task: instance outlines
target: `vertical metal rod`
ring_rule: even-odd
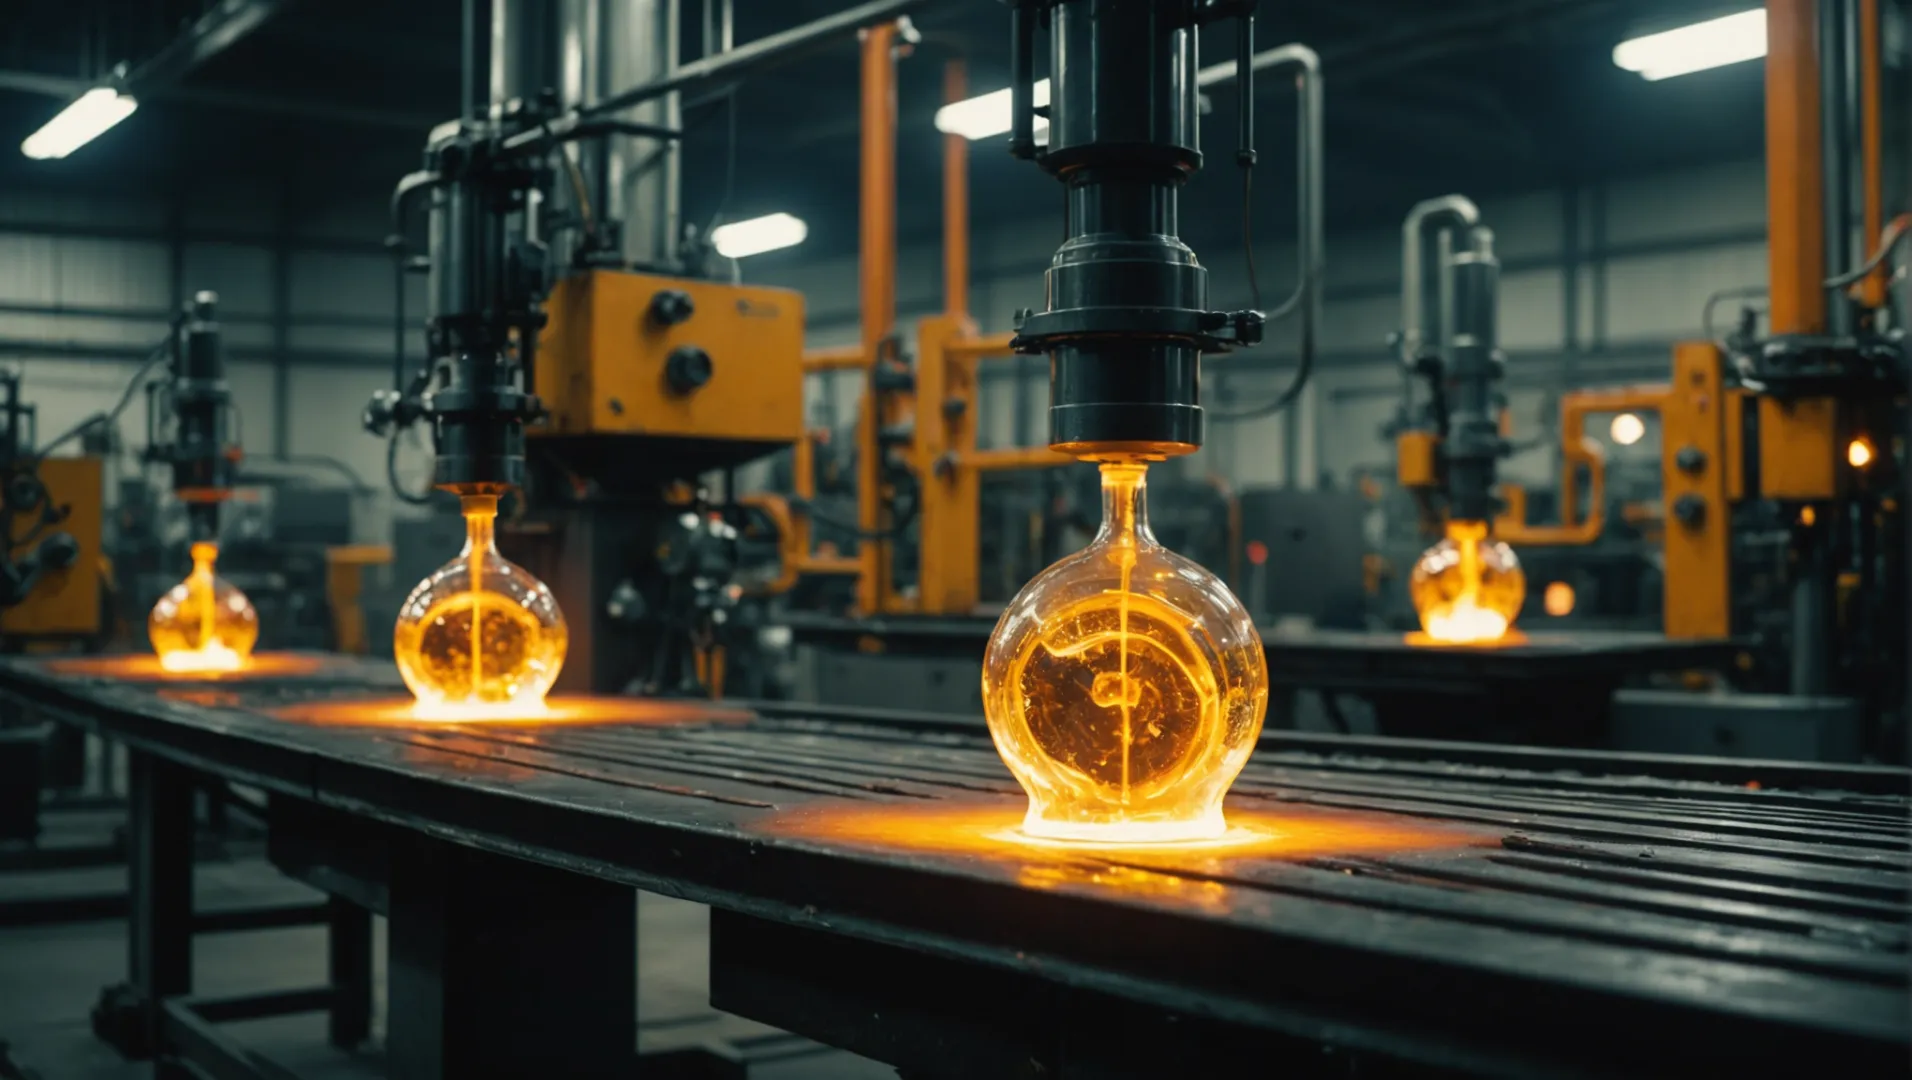
[[[895,322],[895,23],[886,22],[865,29],[861,51],[860,230],[859,270],[863,353],[874,370]],[[884,419],[873,379],[866,381],[858,422],[858,525],[865,534],[876,534],[884,527],[881,436]],[[884,541],[866,538],[859,543],[858,604],[866,616],[883,613],[890,590]]]
[[[734,46],[734,0],[721,0],[720,31],[720,39],[721,51],[726,53],[732,50]]]
[[[1860,109],[1864,205],[1861,254],[1869,252],[1884,228],[1884,176],[1882,71],[1883,53],[1880,0],[1860,0],[1859,19]],[[1884,307],[1892,271],[1889,262],[1867,277],[1861,285],[1861,302],[1871,308]]]
[[[702,0],[701,55],[707,58],[718,51],[717,33],[716,0]]]
[[[460,104],[461,115],[467,119],[476,119],[479,112],[479,95],[477,87],[476,26],[477,16],[476,9],[478,0],[464,0],[462,7],[462,34]]]
[[[1827,274],[1823,190],[1819,68],[1815,55],[1815,0],[1767,0],[1766,112],[1769,240],[1770,325],[1774,335],[1819,333],[1825,329]]]
[[[1035,150],[1033,104],[1033,84],[1034,16],[1020,0],[1013,0],[1011,7],[1011,29],[1012,41],[1010,82],[1011,98],[1011,127],[1009,147],[1011,154],[1019,158],[1033,157]]]
[[[1851,166],[1854,153],[1852,123],[1857,109],[1856,30],[1852,17],[1856,0],[1818,0],[1821,128],[1825,264],[1828,275],[1845,273],[1856,261],[1852,256],[1852,185]],[[1853,310],[1843,288],[1825,288],[1827,293],[1827,332],[1837,335],[1850,334],[1853,328]]]
[[[969,314],[969,205],[967,185],[967,138],[958,134],[945,134],[944,139],[944,313],[953,317]],[[963,100],[967,94],[965,64],[960,58],[946,62],[944,76],[944,101],[954,103]]]
[[[371,913],[338,896],[328,899],[328,972],[334,995],[328,1020],[328,1039],[333,1046],[345,1049],[356,1047],[370,1037],[373,1003],[373,943]]]
[[[179,766],[141,751],[131,754],[129,886],[131,909],[129,941],[129,976],[143,1029],[144,1048],[149,1054],[159,1049],[162,1001],[192,991],[193,795],[189,774]]]

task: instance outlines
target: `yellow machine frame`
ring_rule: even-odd
[[[786,289],[742,286],[612,270],[589,270],[560,281],[547,301],[548,321],[536,354],[534,384],[550,412],[548,423],[532,431],[538,435],[640,435],[785,444],[798,442],[803,429],[801,393],[804,307],[802,294]],[[678,349],[699,349],[709,356],[708,381],[689,390],[672,385],[671,358]],[[690,301],[689,313],[677,322],[658,317],[652,304],[663,294],[678,294]]]
[[[97,457],[45,458],[33,466],[46,490],[46,498],[66,514],[55,528],[71,534],[78,543],[79,555],[68,569],[47,572],[21,603],[0,610],[0,636],[13,641],[44,639],[81,639],[99,636],[103,630],[102,594],[103,576],[103,463]]]
[[[797,439],[794,502],[774,495],[752,495],[745,500],[769,515],[781,536],[782,574],[763,591],[786,592],[805,574],[856,575],[860,614],[969,615],[980,599],[980,491],[983,472],[1068,465],[1071,459],[1044,448],[977,449],[979,368],[982,360],[1011,356],[1009,335],[980,336],[968,312],[967,140],[946,135],[944,146],[944,312],[919,321],[913,366],[899,362],[891,345],[895,335],[895,26],[886,24],[865,31],[862,56],[861,344],[811,351],[801,357],[805,374],[852,370],[868,373],[858,416],[857,524],[864,537],[854,558],[814,552],[806,506],[815,494],[815,447],[809,435]],[[915,478],[918,498],[919,576],[914,597],[895,588],[890,570],[889,506],[895,493],[885,490],[884,460],[907,429],[907,442],[894,450]],[[953,60],[945,67],[945,98],[954,102],[966,96],[963,65]]]

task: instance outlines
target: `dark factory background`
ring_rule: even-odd
[[[13,0],[0,6],[0,572],[0,1078],[163,1076],[599,1075],[594,1039],[636,1038],[641,1075],[751,1077],[1257,1075],[1537,1075],[1760,1074],[1797,1052],[1889,1061],[1906,1054],[1906,326],[1912,298],[1912,4],[1898,0],[1172,0]],[[860,842],[901,866],[928,829],[843,825],[823,803],[1036,795],[999,702],[1054,691],[990,658],[1043,597],[1030,581],[1108,528],[1094,466],[1144,444],[1172,449],[1147,475],[1151,526],[1260,638],[1267,720],[1229,810],[1307,805],[1301,855],[1046,854],[949,895],[1012,917],[999,932],[911,909],[900,876],[858,901]],[[363,757],[356,698],[420,690],[420,580],[459,572],[468,525],[495,510],[498,547],[563,610],[569,644],[536,692],[616,727],[448,734],[380,716]],[[256,612],[257,654],[204,685],[151,664],[160,615],[206,543]],[[1068,145],[1012,154],[1013,22],[1036,29],[1033,124]],[[1455,637],[1438,594],[1461,577],[1490,608],[1517,555],[1525,584],[1488,632]],[[90,91],[131,111],[89,141],[46,154],[49,120]],[[1200,164],[1175,196],[1123,188],[1159,165],[1187,118],[1199,119]],[[1145,71],[1143,40],[1080,28],[1199,22],[1199,50]],[[1119,936],[1132,924],[1216,953],[1197,961],[1079,941],[1076,920]],[[1358,973],[1244,988],[1226,955]],[[1568,1014],[1638,1025],[1640,1049],[1580,1049]],[[1716,978],[1805,1004],[1759,1029],[1760,1001],[1667,988]],[[1363,918],[1479,932],[1479,948],[1369,933]],[[1082,1051],[1084,1002],[1133,1021],[1124,1042]],[[638,949],[637,979],[575,958],[607,924],[606,954]],[[590,110],[612,91],[675,80],[607,121]],[[448,896],[501,873],[513,880],[480,915]],[[768,844],[762,887],[716,839]],[[774,842],[789,793],[824,824]],[[922,848],[972,870],[1001,856],[989,845]],[[1264,891],[1309,909],[1265,937]],[[630,991],[638,1027],[583,1030]],[[527,1000],[539,956],[574,992]],[[1013,1031],[975,1000],[1039,1001]],[[1476,1022],[1502,1006],[1543,1023],[1515,1035]],[[1634,827],[1674,853],[1662,869],[1634,860]],[[1206,417],[1192,436],[1172,419],[1197,382]],[[689,793],[722,811],[657,810],[644,799]],[[1072,82],[1058,41],[1072,11],[1082,34]],[[453,959],[452,940],[495,944],[497,964]],[[1129,804],[1129,703],[1121,712],[1121,803]],[[1207,270],[1191,300],[1175,236]],[[1247,125],[1236,58],[1256,53]],[[1183,622],[1225,639],[1228,607]],[[1460,1016],[1409,999],[1451,986]],[[1670,1030],[1710,1047],[1654,1057]],[[552,902],[590,912],[553,929]]]

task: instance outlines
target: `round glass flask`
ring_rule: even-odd
[[[415,696],[418,715],[435,718],[509,717],[542,710],[545,696],[561,671],[567,647],[567,630],[556,599],[542,582],[502,557],[495,546],[496,496],[463,496],[462,501],[467,530],[466,544],[458,556],[421,581],[402,605],[394,631],[394,654],[402,677]]]
[[[1410,596],[1428,640],[1441,643],[1480,644],[1500,641],[1508,634],[1525,600],[1525,576],[1511,547],[1491,537],[1485,521],[1453,521],[1448,524],[1446,537],[1425,551],[1416,562],[1410,578]]]
[[[1255,746],[1267,703],[1267,670],[1259,634],[1243,605],[1214,574],[1161,546],[1149,531],[1146,514],[1146,465],[1126,462],[1101,464],[1103,522],[1090,545],[1039,574],[1010,602],[989,641],[982,680],[989,729],[1003,759],[1030,798],[1024,829],[1031,836],[1075,841],[1172,842],[1215,838],[1225,833],[1222,800]]]
[[[230,672],[245,666],[257,641],[259,630],[256,608],[244,593],[213,573],[219,546],[200,541],[189,548],[194,567],[188,577],[161,596],[149,614],[149,637],[163,670],[175,672]]]

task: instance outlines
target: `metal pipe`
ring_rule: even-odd
[[[1417,361],[1428,338],[1425,311],[1425,235],[1432,226],[1471,228],[1478,224],[1480,215],[1477,206],[1466,197],[1456,194],[1423,201],[1411,209],[1403,225],[1402,322],[1400,353],[1403,364],[1411,368]]]
[[[954,317],[968,314],[969,305],[969,219],[967,138],[959,134],[945,134],[943,142],[944,181],[944,314]],[[965,64],[960,58],[946,62],[944,76],[944,99],[948,104],[962,101],[967,94]]]
[[[721,54],[682,65],[671,74],[610,95],[578,114],[584,119],[608,114],[673,93],[742,77],[777,63],[788,61],[853,30],[889,21],[924,6],[930,0],[871,0],[857,7],[750,42]]]
[[[603,37],[599,79],[588,102],[573,116],[585,120],[611,118],[671,130],[681,128],[679,95],[669,92],[622,105],[616,104],[610,89],[640,81],[670,80],[678,70],[680,26],[679,0],[601,0],[599,19]],[[668,273],[676,272],[681,228],[681,154],[674,139],[657,144],[615,136],[604,141],[603,218],[621,225],[622,256],[629,263]]]
[[[861,91],[859,282],[861,317],[861,348],[871,365],[858,417],[858,526],[864,535],[857,554],[862,565],[858,583],[858,606],[866,616],[884,612],[891,589],[883,530],[883,399],[876,391],[875,374],[885,342],[894,330],[895,314],[895,23],[885,22],[868,28],[862,44],[860,73]]]
[[[1860,113],[1863,183],[1863,218],[1862,235],[1867,245],[1874,243],[1885,227],[1884,189],[1883,108],[1882,68],[1884,60],[1880,0],[1860,0],[1859,23]],[[1861,301],[1866,307],[1876,309],[1887,305],[1886,291],[1890,280],[1882,268],[1868,275],[1861,286]]]
[[[1769,240],[1770,324],[1773,335],[1822,333],[1826,327],[1826,246],[1822,238],[1826,226],[1822,175],[1818,67],[1814,49],[1814,0],[1767,0],[1766,117]]]
[[[1852,186],[1851,161],[1855,151],[1852,128],[1858,107],[1857,50],[1854,0],[1817,0],[1822,153],[1821,157],[1825,260],[1828,272],[1842,272],[1852,265]],[[1851,333],[1854,325],[1854,310],[1843,289],[1828,289],[1827,294],[1827,332],[1840,337]]]

